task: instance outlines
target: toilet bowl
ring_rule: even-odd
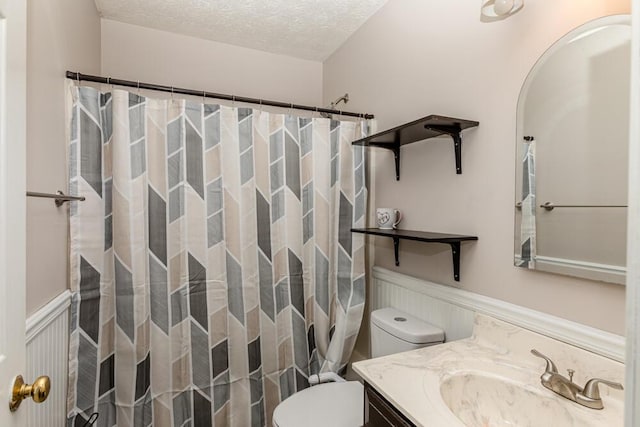
[[[363,425],[364,389],[359,381],[344,381],[320,384],[295,393],[278,405],[273,413],[273,427],[359,427]],[[444,333],[441,329],[394,308],[382,308],[371,313],[371,349],[372,357],[378,357],[437,344],[444,342]]]
[[[273,419],[273,427],[325,427],[329,426],[340,427],[349,427],[362,426],[363,386],[357,381],[324,383],[293,394],[275,409]]]

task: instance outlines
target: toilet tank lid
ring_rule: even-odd
[[[385,308],[376,310],[371,313],[371,323],[398,338],[410,343],[419,344],[436,343],[444,341],[444,331],[437,327],[421,320],[413,316],[394,308]]]

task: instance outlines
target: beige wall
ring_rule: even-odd
[[[254,97],[315,105],[322,102],[322,63],[293,58],[100,19],[92,1],[62,0],[54,3],[43,0],[29,0],[28,45],[28,190],[48,193],[67,188],[66,167],[64,70],[103,75]],[[27,209],[27,314],[31,314],[68,287],[68,248],[67,244],[68,224],[67,208],[56,209],[50,200],[29,198]]]
[[[504,21],[489,23],[480,22],[479,3],[444,0],[404,0],[389,2],[324,63],[324,102],[346,92],[350,94],[350,110],[376,113],[379,129],[385,129],[430,114],[446,115],[480,121],[480,126],[463,134],[463,175],[455,175],[452,141],[448,138],[405,146],[402,152],[401,181],[395,182],[392,152],[371,149],[374,159],[372,195],[376,206],[401,208],[405,215],[402,228],[478,235],[479,242],[462,244],[461,282],[455,282],[452,276],[451,253],[448,246],[402,241],[400,245],[400,267],[394,266],[392,241],[375,237],[375,264],[410,275],[461,288],[620,334],[624,333],[625,289],[621,286],[520,269],[513,266],[515,143],[517,97],[527,72],[546,48],[571,29],[592,18],[615,13],[629,13],[629,0],[581,0],[579,8],[572,0],[542,0],[526,2],[522,11]],[[361,339],[357,349],[366,353],[366,340]]]
[[[313,105],[322,102],[322,63],[254,50],[103,19],[102,24],[102,75],[132,80],[136,80],[229,94]]]
[[[53,192],[67,189],[66,168],[65,82],[64,73],[66,69],[77,69],[89,73],[100,71],[100,20],[93,2],[72,0],[28,0],[27,79],[27,190],[41,192]],[[67,272],[68,259],[67,252],[68,213],[66,208],[56,208],[52,200],[27,198],[27,315],[31,314],[68,287]]]
[[[464,133],[463,174],[455,176],[451,141],[422,142],[403,149],[402,181],[394,182],[391,153],[375,152],[375,205],[399,207],[405,212],[404,228],[479,235],[480,242],[463,245],[461,283],[453,282],[448,247],[407,242],[401,243],[401,272],[449,284],[618,333],[624,330],[624,287],[512,268],[515,109],[518,92],[528,70],[547,47],[571,28],[597,16],[628,11],[628,0],[585,0],[578,9],[571,0],[529,2],[520,13],[502,22],[480,23],[478,9],[447,0],[420,1],[416,0],[392,1],[373,17],[339,51],[322,64],[99,19],[92,2],[58,1],[54,6],[43,0],[29,0],[29,83],[28,188],[33,191],[53,191],[66,188],[64,138],[63,73],[66,68],[113,76],[300,103],[322,104],[348,91],[351,96],[350,109],[377,113],[380,130],[433,112],[481,121],[480,127]],[[67,287],[67,210],[54,208],[50,201],[28,199],[28,287],[27,304],[29,314]],[[391,242],[376,238],[376,264],[395,270]]]

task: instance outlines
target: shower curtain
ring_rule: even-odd
[[[271,426],[271,416],[277,403],[307,386],[309,374],[343,369],[350,357],[361,322],[365,299],[364,240],[349,229],[364,226],[367,195],[363,147],[353,147],[350,142],[366,135],[367,123],[291,116],[250,109],[175,100],[150,99],[121,90],[104,93],[88,87],[70,88],[71,122],[68,149],[70,193],[86,196],[86,201],[71,204],[70,273],[73,294],[69,364],[68,425],[80,426],[97,411],[97,426]]]
[[[536,240],[536,176],[535,163],[536,143],[535,139],[524,140],[525,148],[525,152],[522,161],[522,184],[521,207],[521,228],[520,232],[521,248],[521,258],[519,266],[531,268],[535,268],[537,243]]]

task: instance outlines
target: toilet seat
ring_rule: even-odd
[[[273,415],[273,427],[359,427],[363,425],[364,388],[358,381],[349,381],[336,383],[324,383],[293,394],[277,406]]]

